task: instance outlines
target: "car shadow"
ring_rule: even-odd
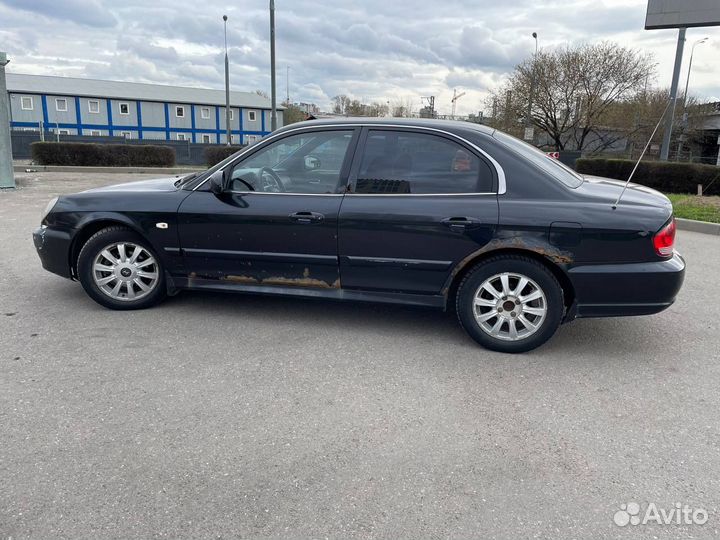
[[[478,348],[477,344],[461,329],[454,312],[414,306],[357,302],[341,302],[323,299],[254,295],[250,294],[228,294],[200,291],[184,291],[177,296],[169,299],[159,308],[188,310],[206,317],[228,317],[270,319],[278,323],[291,325],[296,322],[311,320],[323,328],[339,327],[348,332],[359,330],[365,333],[389,334],[430,341],[434,344],[446,343],[456,347]],[[580,319],[561,326],[553,338],[536,352],[546,356],[573,358],[594,351],[602,358],[619,357],[625,358],[629,355],[652,356],[652,346],[659,322],[654,317],[629,317],[619,318]]]

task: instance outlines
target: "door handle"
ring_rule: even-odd
[[[289,215],[289,219],[296,222],[305,224],[318,223],[323,221],[325,217],[323,214],[314,212],[304,211],[300,211]]]
[[[441,223],[449,227],[452,231],[461,232],[479,225],[483,222],[480,219],[471,217],[449,217],[441,220]]]

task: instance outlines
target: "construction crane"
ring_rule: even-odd
[[[452,111],[451,118],[455,120],[456,108],[456,104],[458,99],[466,94],[464,91],[458,94],[456,89],[454,89],[453,92],[453,97],[451,101],[452,103]]]

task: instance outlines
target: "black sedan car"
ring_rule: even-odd
[[[672,304],[684,279],[684,261],[674,250],[675,225],[669,200],[656,191],[631,183],[617,207],[613,205],[623,187],[619,182],[580,175],[531,146],[489,127],[461,122],[359,118],[308,122],[288,126],[200,174],[103,187],[57,198],[49,204],[33,239],[45,269],[80,282],[89,296],[111,309],[144,309],[183,289],[212,290],[407,304],[456,310],[460,323],[470,336],[489,349],[507,352],[527,352],[548,340],[562,323],[581,317],[642,315],[660,312]]]

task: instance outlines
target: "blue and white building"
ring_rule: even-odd
[[[122,136],[132,139],[177,140],[209,144],[226,144],[225,91],[219,90],[137,83],[7,73],[7,79],[12,129],[35,130],[43,129],[61,134],[95,136]],[[230,92],[230,116],[232,143],[253,143],[270,132],[271,113],[269,100],[255,93],[243,92]],[[282,126],[283,110],[278,108],[278,127]]]

